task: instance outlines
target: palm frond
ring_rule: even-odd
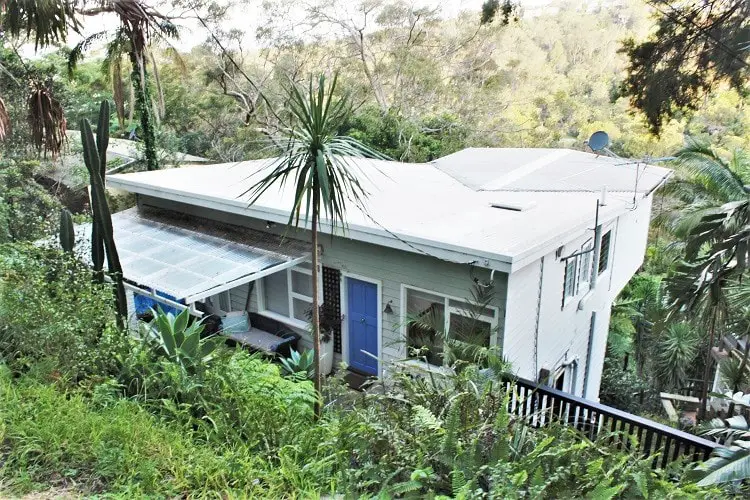
[[[56,100],[47,86],[40,82],[34,82],[32,91],[27,100],[28,110],[28,120],[31,128],[32,142],[38,151],[50,152],[54,159],[59,155],[66,139],[66,122],[61,104]]]
[[[84,52],[94,43],[105,38],[110,34],[106,31],[101,31],[85,38],[73,47],[73,48],[68,55],[67,64],[67,69],[69,77],[71,77],[78,64],[83,58]]]
[[[285,153],[273,162],[269,173],[244,193],[251,195],[251,204],[256,202],[271,187],[277,185],[281,187],[291,181],[295,187],[294,202],[288,224],[298,225],[303,216],[306,222],[314,210],[321,210],[332,227],[346,228],[346,211],[350,202],[363,209],[367,193],[360,180],[361,169],[353,160],[367,158],[383,159],[385,157],[353,138],[337,135],[348,119],[351,109],[347,96],[336,97],[337,76],[335,74],[330,84],[326,85],[325,77],[321,76],[315,85],[312,78],[305,92],[298,85],[291,85],[288,89],[288,110],[294,122],[292,126],[284,128],[285,138]],[[317,198],[318,206],[313,205]]]
[[[748,424],[744,417],[738,415],[724,420],[716,418],[712,419],[702,430],[702,434],[714,438],[720,438],[728,446],[715,450],[711,458],[696,468],[695,472],[704,477],[698,482],[698,486],[706,486],[750,478],[750,432],[748,432]]]
[[[747,197],[744,187],[745,182],[736,171],[746,171],[748,166],[742,162],[747,159],[741,154],[735,155],[729,163],[719,155],[714,149],[707,145],[696,141],[691,141],[687,146],[677,153],[676,167],[689,175],[695,184],[700,184],[706,193],[710,193],[717,201],[722,202],[741,200]]]
[[[38,1],[34,0],[8,0],[4,2],[4,15],[0,19],[2,30],[6,31],[11,37],[23,37],[29,39],[33,36],[36,49],[66,40],[68,29],[72,29],[77,32],[80,30],[80,24],[76,17],[75,7],[76,2],[57,0]]]

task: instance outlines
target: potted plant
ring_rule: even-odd
[[[324,376],[330,374],[333,368],[334,355],[333,334],[335,330],[341,323],[341,317],[337,314],[332,306],[324,303],[320,305],[319,319],[321,339],[321,371]],[[307,312],[309,320],[312,316],[311,310]]]

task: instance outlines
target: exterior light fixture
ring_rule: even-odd
[[[391,305],[393,301],[391,300],[389,300],[386,305],[383,312],[386,314],[393,314],[394,311],[393,310],[391,306]]]

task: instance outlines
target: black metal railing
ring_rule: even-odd
[[[692,462],[706,460],[714,449],[721,448],[720,444],[626,412],[572,395],[552,388],[522,379],[509,377],[506,383],[508,389],[514,388],[510,404],[511,413],[521,418],[534,427],[542,427],[554,422],[559,422],[573,427],[591,439],[602,437],[609,440],[610,444],[620,449],[639,451],[643,457],[654,457],[651,468],[663,468],[673,461],[685,457]]]

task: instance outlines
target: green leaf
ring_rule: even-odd
[[[711,459],[704,464],[712,470],[711,472],[698,482],[698,486],[708,486],[736,480],[741,480],[750,478],[750,450],[742,448],[734,447],[729,458]]]
[[[192,335],[185,337],[180,347],[181,349],[191,361],[197,362],[199,358],[199,345],[200,339],[199,335]]]
[[[177,316],[174,321],[173,331],[174,331],[176,337],[181,335],[184,338],[185,331],[187,327],[189,319],[189,310],[184,308]],[[181,340],[177,340],[178,345],[182,343]]]
[[[591,492],[588,496],[589,499],[594,500],[610,500],[615,497],[624,489],[626,485],[609,486],[610,483],[609,479],[598,484]]]

